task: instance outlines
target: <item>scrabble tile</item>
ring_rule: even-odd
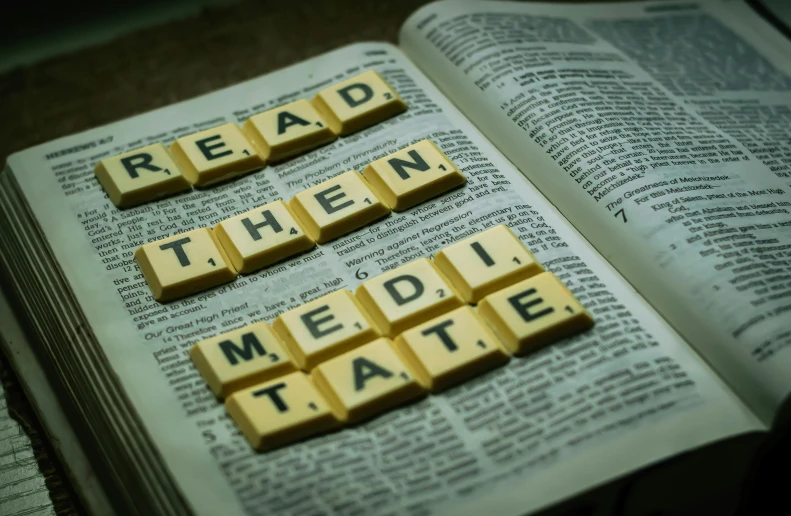
[[[243,128],[262,156],[270,162],[279,161],[330,142],[337,138],[337,133],[332,130],[326,121],[309,101],[302,99],[291,103],[253,116],[245,122]]]
[[[420,383],[431,392],[440,391],[492,369],[509,361],[510,357],[492,332],[477,316],[471,307],[464,306],[403,332],[395,341],[395,346],[412,370]]]
[[[583,331],[593,326],[594,322],[591,316],[561,282],[550,272],[544,272],[485,297],[478,305],[478,313],[495,331],[507,348],[516,355],[523,355],[564,338]]]
[[[355,293],[362,306],[369,314],[384,336],[394,337],[407,329],[447,312],[464,304],[458,294],[441,275],[430,260],[421,258],[362,283],[357,289]]]
[[[158,301],[167,301],[182,297],[232,281],[237,274],[210,228],[201,228],[143,245],[136,250],[134,255],[152,292],[153,297]]]
[[[424,140],[369,164],[364,170],[363,175],[372,187],[393,211],[402,211],[465,183],[466,178],[438,147],[431,140]]]
[[[306,233],[300,222],[282,200],[277,200],[221,222],[215,226],[214,233],[237,271],[241,273],[249,273],[315,247],[315,243]]]
[[[329,430],[339,424],[327,403],[308,377],[304,373],[297,372],[233,393],[225,402],[225,408],[255,450],[266,450],[292,442]]]
[[[403,360],[399,358],[389,339],[381,338],[321,364],[314,369],[312,375],[315,384],[326,398],[336,417],[343,422],[356,422],[370,417],[423,395],[425,391],[410,372]]]
[[[434,257],[434,263],[453,284],[467,303],[476,303],[485,296],[507,286],[543,272],[543,268],[521,241],[507,226],[499,225],[456,243],[439,251]]]
[[[265,161],[256,151],[237,125],[232,122],[224,125],[209,129],[182,137],[173,142],[170,147],[170,152],[188,180],[197,186],[206,186],[238,176],[264,167]]]
[[[190,184],[162,144],[154,144],[142,148],[104,159],[95,166],[95,175],[113,203],[120,208],[135,206],[159,198],[190,189]]]
[[[319,363],[348,351],[358,346],[379,338],[380,334],[349,291],[344,289],[336,291],[278,316],[273,325],[275,330],[288,347],[298,366],[304,370],[309,371]]]
[[[345,135],[359,131],[402,112],[406,110],[407,106],[394,89],[375,71],[369,71],[320,91],[313,99],[313,104],[327,121],[334,132],[341,135]]]
[[[321,244],[342,236],[389,214],[390,210],[373,191],[361,175],[353,169],[296,194],[289,202],[289,206],[300,220],[311,238]]]
[[[190,350],[190,357],[214,394],[219,398],[225,398],[233,392],[296,371],[295,366],[283,344],[266,322],[260,322],[206,339],[194,345]]]

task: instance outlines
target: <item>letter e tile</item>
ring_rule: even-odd
[[[485,297],[478,305],[478,313],[495,331],[509,350],[516,355],[523,355],[564,338],[583,331],[593,326],[594,322],[591,316],[564,285],[550,272],[544,272]]]

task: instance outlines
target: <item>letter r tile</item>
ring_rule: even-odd
[[[105,159],[96,164],[94,172],[98,180],[114,204],[120,208],[135,206],[158,198],[191,189],[190,184],[165,148],[163,144],[155,144]]]
[[[544,272],[486,296],[478,305],[478,313],[495,331],[509,350],[516,355],[523,355],[564,338],[583,331],[593,326],[594,322],[590,315],[568,289],[550,272]]]
[[[363,129],[393,116],[406,110],[407,105],[390,85],[376,72],[376,71],[371,70],[320,91],[313,99],[313,104],[327,121],[334,132],[341,135],[346,135]]]
[[[380,333],[349,291],[344,289],[336,291],[278,316],[273,325],[276,332],[287,345],[299,367],[307,372],[320,363],[379,337]]]
[[[310,237],[318,243],[322,244],[346,234],[389,214],[390,210],[372,190],[361,174],[353,169],[296,194],[289,202],[289,206],[302,223]]]
[[[215,395],[222,400],[235,391],[296,371],[295,366],[284,346],[267,323],[261,322],[206,339],[194,345],[190,350],[192,361]]]
[[[460,306],[464,304],[458,293],[449,284],[429,259],[421,258],[365,282],[358,287],[355,293],[362,306],[369,314],[384,336],[392,338],[412,327]]]
[[[232,281],[237,274],[210,228],[201,228],[140,246],[135,252],[135,257],[152,292],[154,298],[158,301],[167,301],[182,297]]]

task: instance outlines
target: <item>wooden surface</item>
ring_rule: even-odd
[[[243,81],[353,42],[364,41],[396,41],[401,23],[425,0],[403,0],[391,2],[325,1],[308,2],[247,2],[207,9],[197,16],[142,30],[102,45],[57,57],[30,67],[15,70],[0,76],[0,159],[27,147],[161,107]]]

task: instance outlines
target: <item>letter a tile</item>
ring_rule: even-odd
[[[265,163],[264,159],[258,154],[237,125],[232,122],[224,125],[182,137],[173,142],[170,147],[171,153],[189,181],[197,186],[206,186],[233,178],[263,167]]]
[[[303,99],[253,116],[244,123],[244,131],[253,142],[261,154],[269,161],[279,161],[330,142],[336,139],[337,135],[309,101]]]
[[[523,355],[564,338],[583,331],[593,326],[594,322],[591,316],[561,282],[550,272],[545,272],[484,297],[478,306],[478,313],[495,331],[509,350],[516,355]]]
[[[282,200],[277,200],[221,222],[215,226],[214,232],[235,268],[241,273],[249,273],[313,248],[316,244],[306,233],[301,224]]]
[[[412,369],[421,384],[432,392],[440,391],[506,363],[511,358],[492,332],[477,316],[471,307],[464,306],[406,331],[395,340],[395,345]]]
[[[206,339],[194,345],[190,350],[190,355],[196,367],[215,395],[221,399],[226,397],[235,391],[296,371],[295,366],[285,348],[267,323],[261,322]]]
[[[411,327],[426,321],[464,304],[456,291],[444,279],[431,261],[425,258],[421,258],[365,282],[358,287],[355,293],[362,306],[369,314],[384,336],[394,337]]]
[[[201,228],[141,246],[135,252],[135,257],[152,292],[154,298],[158,301],[167,301],[182,297],[232,281],[237,274],[210,228]]]
[[[346,234],[389,214],[390,210],[372,190],[365,180],[358,172],[351,170],[330,179],[296,194],[289,202],[289,206],[300,220],[311,238],[320,244],[325,243]]]
[[[402,211],[465,183],[466,178],[438,147],[431,140],[424,140],[371,163],[364,170],[363,175],[372,187],[393,211]]]
[[[381,338],[321,364],[313,370],[313,379],[319,389],[325,396],[337,418],[344,422],[354,422],[362,420],[421,396],[425,392],[393,348],[390,339]]]
[[[339,290],[282,314],[275,320],[273,327],[287,345],[299,367],[308,371],[319,363],[379,337],[379,333],[349,290]]]
[[[393,116],[406,110],[407,105],[387,82],[377,72],[370,70],[350,79],[334,85],[319,92],[314,98],[312,102],[317,109],[327,121],[334,132],[341,135],[347,135],[361,130]]]
[[[154,144],[136,150],[101,160],[95,167],[95,175],[113,203],[120,208],[135,206],[159,198],[190,189],[190,184],[162,144]]]
[[[337,421],[327,403],[310,380],[304,373],[297,372],[233,393],[225,402],[226,409],[255,450],[266,450],[292,442],[329,430],[338,425]]]
[[[543,268],[521,241],[507,226],[499,225],[454,244],[441,250],[434,255],[434,263],[458,290],[465,302],[476,303],[485,296],[509,285],[543,272]]]

